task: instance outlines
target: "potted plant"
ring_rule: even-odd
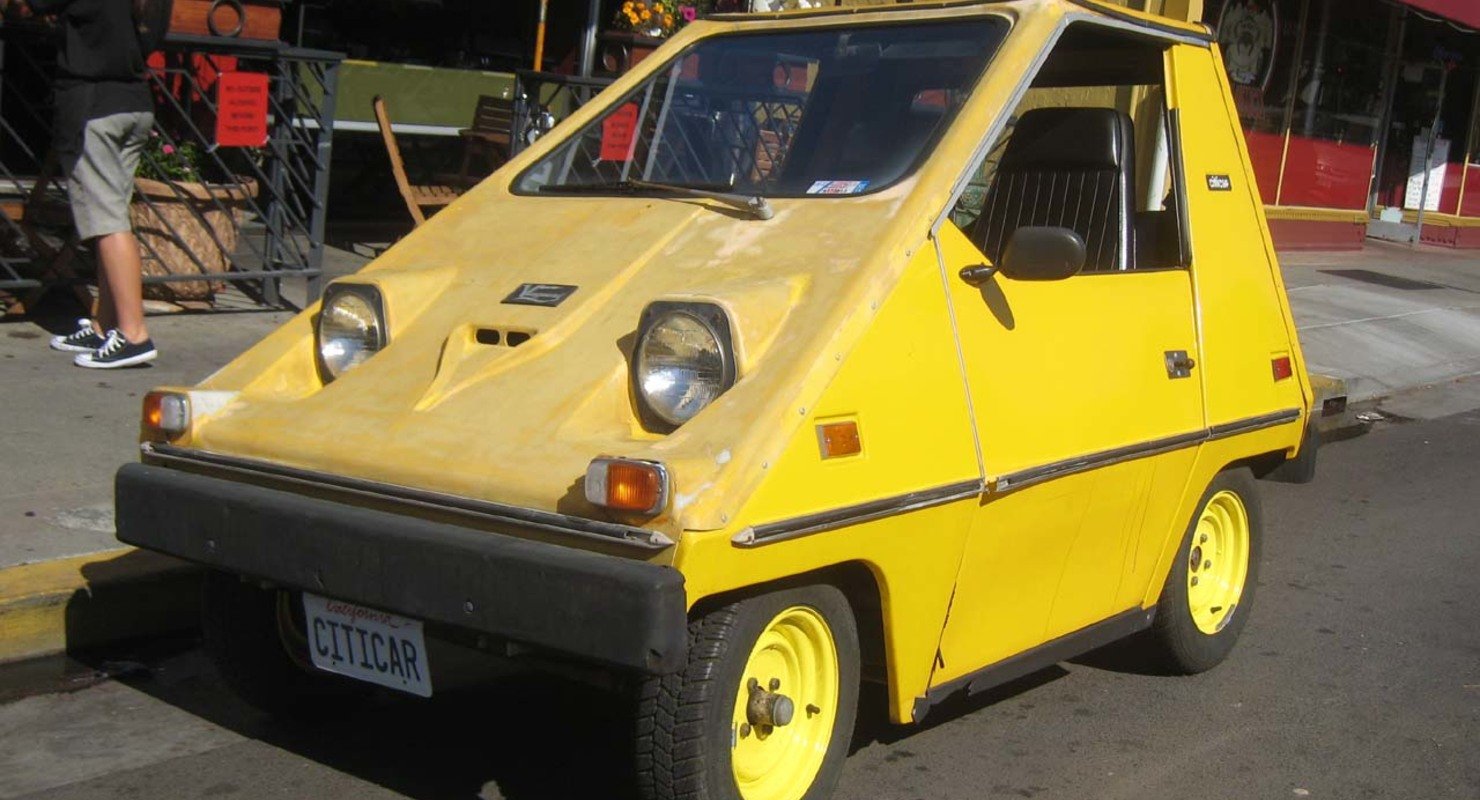
[[[672,0],[624,0],[613,19],[612,28],[602,34],[601,66],[608,72],[620,75],[639,63],[656,49],[665,38],[710,10],[713,0],[701,0],[681,4]]]
[[[238,239],[240,221],[257,190],[256,181],[244,177],[224,182],[207,182],[202,176],[203,151],[193,140],[175,144],[155,130],[146,144],[135,178],[135,195],[130,206],[130,219],[140,244],[144,275],[218,274],[230,271]],[[145,296],[150,299],[208,301],[226,286],[224,282],[204,280],[145,285]]]

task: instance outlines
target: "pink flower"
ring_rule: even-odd
[[[162,146],[162,152],[167,155],[171,155],[175,153],[175,149],[173,145],[166,144]]]
[[[696,9],[692,6],[680,6],[679,9],[681,17],[687,22],[693,22],[696,18]]]

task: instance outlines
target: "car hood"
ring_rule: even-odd
[[[911,254],[889,222],[899,210],[908,185],[860,198],[775,200],[776,217],[763,221],[711,201],[663,197],[528,197],[485,183],[346,281],[376,285],[384,298],[390,341],[384,350],[325,386],[314,372],[312,329],[317,307],[309,309],[200,387],[237,393],[195,429],[190,446],[307,469],[596,518],[606,513],[584,501],[581,481],[592,457],[608,455],[662,460],[674,476],[674,503],[656,527],[703,530],[724,527],[757,480],[758,465],[775,456],[794,430],[889,284],[894,270],[871,268],[876,262],[901,265]],[[657,299],[706,300],[723,306],[733,322],[739,378],[735,386],[680,429],[664,436],[641,429],[628,390],[628,362],[642,308]],[[505,302],[525,283],[576,286],[568,298],[552,307]]]

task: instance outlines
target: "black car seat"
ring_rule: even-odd
[[[1111,108],[1042,108],[1025,112],[1018,120],[987,193],[983,212],[973,229],[972,239],[994,263],[998,263],[1012,235],[1021,226],[1054,226],[1070,228],[1081,236],[1086,246],[1085,272],[1123,270],[1133,268],[1134,148],[1133,123],[1127,114]]]

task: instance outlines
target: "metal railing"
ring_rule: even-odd
[[[200,176],[213,182],[162,179],[135,193],[133,215],[145,265],[145,286],[194,282],[197,295],[203,287],[233,284],[259,304],[282,306],[281,280],[292,275],[307,279],[310,302],[319,294],[340,54],[287,46],[276,42],[171,35],[163,49],[165,67],[149,72],[155,100],[155,135],[177,153],[190,142],[201,152]],[[85,280],[71,269],[54,269],[58,258],[85,264],[91,256],[76,244],[51,154],[51,54],[55,47],[48,32],[34,25],[3,25],[0,36],[0,198],[0,230],[8,240],[0,250],[0,290],[36,294],[56,286],[75,285]],[[234,70],[268,75],[268,138],[260,149],[221,147],[216,144],[213,122],[220,111],[213,87],[220,74]],[[143,165],[160,174],[159,157],[146,148]]]
[[[526,70],[515,72],[513,115],[510,140],[510,155],[516,155],[561,120],[593,98],[613,82],[613,78],[594,78]]]

